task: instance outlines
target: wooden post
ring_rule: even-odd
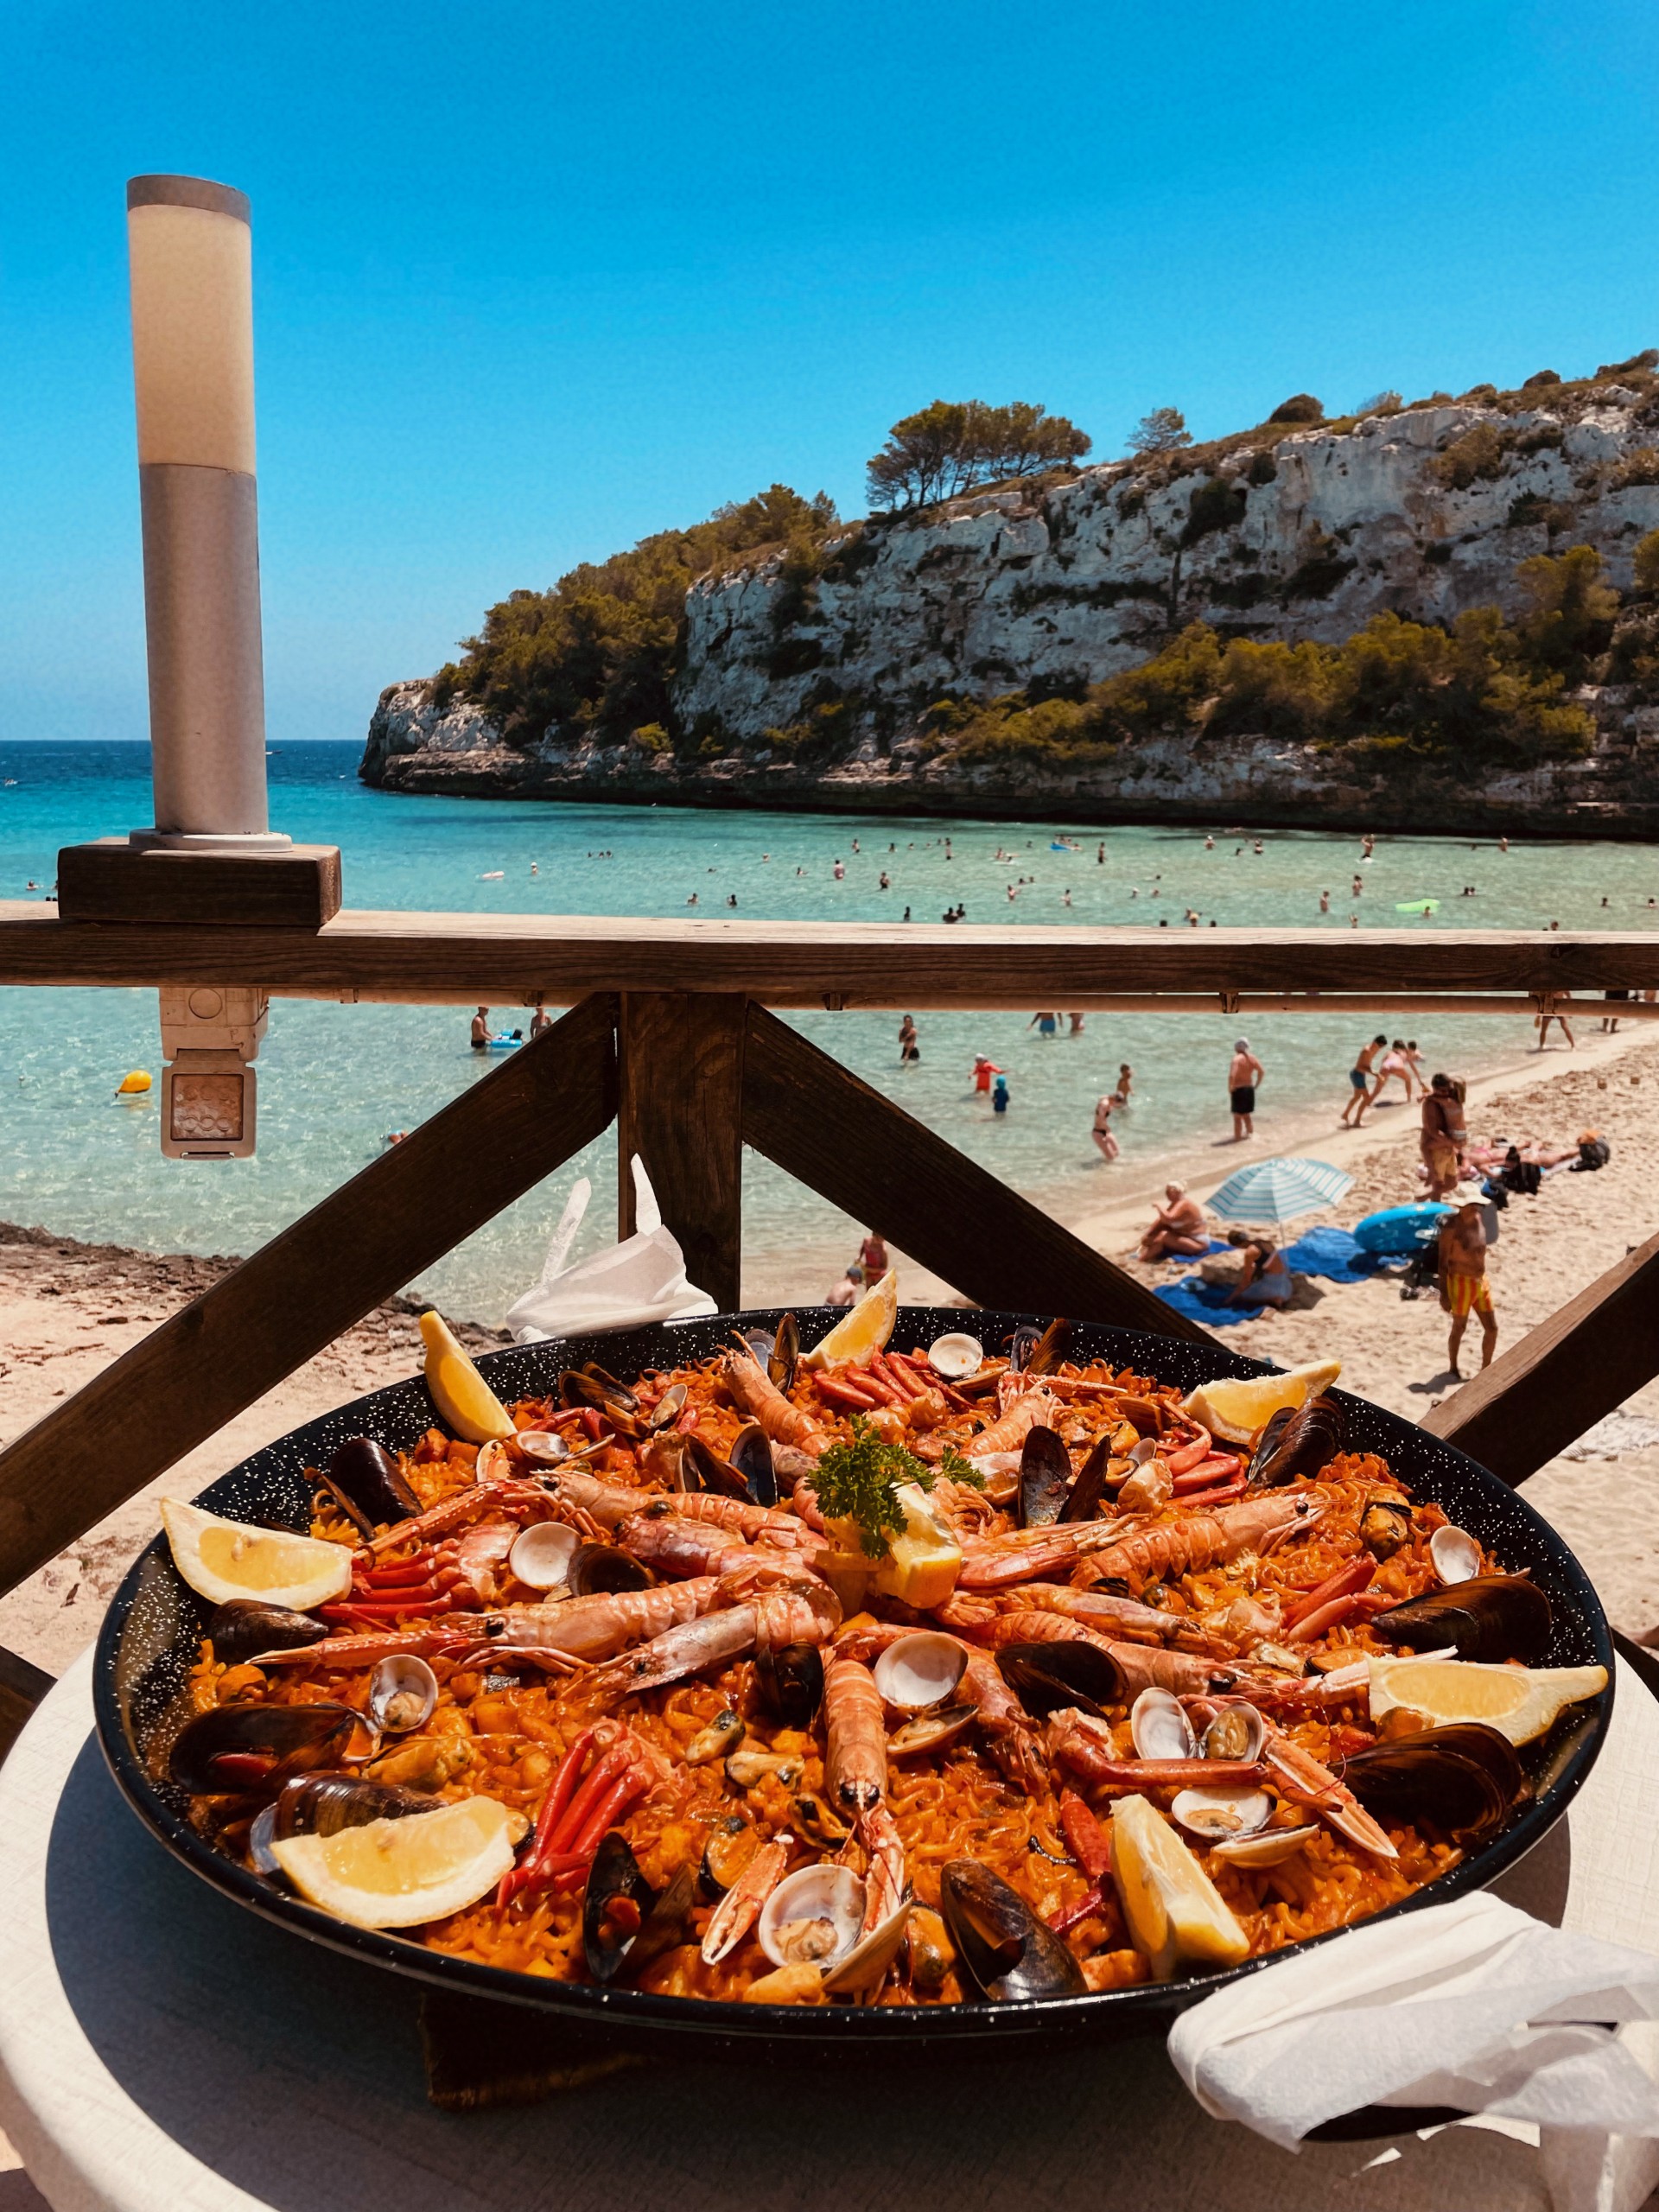
[[[1477,1459],[1505,1482],[1517,1486],[1659,1372],[1659,1236],[1625,1256],[1424,1417],[1421,1426]]]
[[[747,1142],[858,1220],[901,1242],[906,1250],[977,1302],[1209,1341],[1210,1334],[759,1006],[750,1005],[744,1076],[743,1135]]]
[[[741,995],[627,992],[620,1001],[618,1089],[619,1221],[624,1236],[636,1229],[631,1158],[638,1153],[652,1180],[665,1224],[682,1246],[690,1281],[709,1294],[721,1312],[741,1307],[741,1110],[747,1001]]]
[[[8,1649],[0,1647],[0,1761],[4,1757],[40,1702],[54,1685],[54,1677]]]
[[[0,1592],[11,1587],[249,1405],[604,1130],[615,1112],[614,1001],[601,996],[585,1001],[342,1186],[0,1452]]]

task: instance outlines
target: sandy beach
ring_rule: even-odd
[[[1572,1140],[1590,1126],[1608,1136],[1612,1159],[1600,1174],[1554,1173],[1535,1199],[1512,1199],[1489,1266],[1505,1346],[1659,1227],[1659,1139],[1651,1112],[1659,1082],[1659,1036],[1634,1027],[1605,1039],[1585,1020],[1577,1049],[1530,1052],[1469,1085],[1471,1134]],[[419,1363],[415,1304],[398,1299],[371,1315],[0,1603],[0,1642],[55,1674],[92,1638],[110,1591],[156,1524],[154,1497],[163,1491],[191,1495],[261,1445],[348,1398],[409,1374]],[[0,1224],[0,1440],[13,1437],[218,1277],[231,1262],[138,1253]],[[1416,1194],[1417,1113],[1401,1105],[1379,1107],[1359,1131],[1341,1130],[1332,1111],[1273,1122],[1252,1144],[1214,1146],[1115,1178],[1112,1205],[1070,1214],[1077,1232],[1149,1281],[1175,1281],[1178,1268],[1141,1268],[1132,1255],[1152,1199],[1169,1174],[1182,1174],[1201,1198],[1245,1159],[1305,1153],[1346,1166],[1356,1182],[1340,1207],[1306,1219],[1342,1224]],[[1397,1283],[1379,1280],[1355,1286],[1328,1285],[1312,1311],[1264,1314],[1222,1332],[1230,1347],[1284,1363],[1338,1354],[1346,1386],[1412,1418],[1456,1387],[1446,1373],[1446,1321],[1433,1296],[1402,1300]],[[1617,1456],[1560,1459],[1532,1479],[1526,1496],[1560,1528],[1587,1566],[1617,1625],[1637,1636],[1659,1626],[1659,1441],[1630,1449],[1630,1426]],[[745,1281],[753,1301],[817,1300],[824,1287],[820,1255],[806,1252]],[[917,1303],[951,1298],[947,1287],[896,1250],[903,1298]],[[1659,1384],[1641,1392],[1628,1410],[1659,1428]],[[473,1349],[487,1350],[505,1339],[485,1328],[464,1330]],[[1473,1332],[1464,1350],[1466,1367],[1479,1352]]]

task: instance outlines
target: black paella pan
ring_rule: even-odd
[[[159,1534],[130,1569],[110,1605],[98,1640],[94,1681],[96,1724],[103,1750],[123,1795],[168,1850],[225,1894],[294,1933],[442,1989],[524,2005],[611,2040],[621,2031],[630,2044],[690,2036],[753,2048],[758,2042],[805,2056],[817,2048],[879,2054],[1025,2036],[1070,2039],[1152,2028],[1269,1959],[1155,1985],[1010,2005],[824,2008],[715,2003],[549,1980],[448,1956],[389,1933],[350,1926],[276,1889],[215,1849],[187,1824],[185,1794],[148,1771],[146,1748],[181,1700],[208,1610],[180,1578]],[[1500,1830],[1452,1872],[1389,1911],[1401,1914],[1487,1885],[1540,1841],[1562,1815],[1597,1757],[1611,1714],[1613,1656],[1607,1624],[1588,1578],[1557,1534],[1515,1492],[1462,1453],[1397,1417],[1340,1392],[1351,1421],[1351,1446],[1386,1457],[1397,1476],[1496,1552],[1505,1568],[1529,1573],[1548,1598],[1554,1620],[1544,1665],[1602,1664],[1611,1687],[1593,1705],[1574,1708],[1522,1757],[1535,1788]],[[410,1447],[439,1417],[418,1376],[357,1400],[260,1451],[202,1492],[200,1503],[226,1517],[304,1529],[313,1497],[302,1470],[324,1464],[346,1437],[368,1434],[392,1449]],[[561,1370],[594,1357],[619,1374],[699,1361],[728,1343],[734,1327],[776,1325],[777,1308],[511,1349],[484,1357],[480,1367],[504,1402],[552,1391]],[[1217,1344],[1078,1324],[1069,1352],[1081,1361],[1102,1357],[1185,1389],[1215,1377],[1268,1371]],[[902,1308],[899,1335],[924,1343],[970,1319],[958,1309]],[[970,1324],[991,1347],[1034,1315],[980,1311]],[[827,1310],[802,1317],[809,1342],[840,1317]]]

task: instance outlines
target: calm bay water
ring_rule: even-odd
[[[1630,928],[1659,925],[1659,853],[1635,844],[1533,843],[1501,855],[1491,841],[1389,837],[1363,867],[1357,837],[1300,832],[1252,836],[1179,827],[1078,830],[935,821],[394,798],[359,785],[354,742],[277,747],[269,761],[273,827],[342,848],[346,901],[359,907],[674,917],[737,912],[753,919],[935,920],[959,902],[970,922],[1185,925],[1188,907],[1224,926],[1332,928],[1401,923],[1395,902],[1434,897],[1440,910],[1409,927]],[[200,1252],[251,1251],[480,1076],[462,1009],[276,1003],[259,1062],[259,1154],[253,1161],[185,1165],[159,1158],[153,1104],[117,1105],[112,1093],[127,1069],[161,1065],[153,992],[16,990],[0,994],[0,1216],[84,1238]],[[1224,1017],[1090,1017],[1082,1035],[1043,1040],[1021,1014],[921,1014],[921,1064],[900,1070],[893,1015],[849,1013],[791,1016],[805,1033],[1007,1181],[1062,1211],[1110,1204],[1113,1182],[1152,1156],[1226,1131],[1224,1070],[1236,1022]],[[59,846],[143,825],[152,814],[144,745],[0,745],[0,898],[51,887]],[[493,1323],[538,1268],[545,1237],[576,1172],[594,1177],[585,1248],[614,1236],[614,1146],[608,1138],[427,1273],[420,1287],[455,1312]],[[761,1160],[746,1170],[746,1246],[770,1271],[802,1255],[792,1296],[820,1295],[852,1226]],[[1274,1112],[1340,1099],[1363,1018],[1253,1017],[1249,1035],[1269,1071],[1258,1126],[1270,1140]],[[1466,1065],[1516,1044],[1516,1022],[1421,1018],[1417,1037],[1432,1065]],[[1135,1065],[1135,1109],[1118,1124],[1128,1160],[1118,1170],[1100,1163],[1088,1139],[1094,1102],[1126,1059]],[[977,1052],[1008,1071],[1013,1108],[997,1120],[968,1080]],[[498,1028],[528,1019],[499,1009]]]

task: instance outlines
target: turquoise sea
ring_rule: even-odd
[[[1366,864],[1355,836],[1249,834],[1139,827],[1096,831],[931,820],[394,798],[359,784],[355,742],[276,747],[269,760],[273,827],[342,848],[346,903],[367,907],[683,917],[737,911],[747,918],[934,920],[959,903],[971,922],[1184,925],[1187,908],[1227,926],[1396,925],[1395,901],[1435,897],[1440,910],[1410,927],[1636,928],[1659,924],[1659,852],[1631,843],[1528,843],[1502,854],[1491,841],[1386,837]],[[143,991],[0,991],[0,1217],[85,1238],[164,1249],[247,1253],[480,1076],[462,1009],[276,1002],[259,1060],[259,1155],[251,1161],[180,1165],[159,1158],[153,1104],[116,1104],[115,1086],[130,1067],[160,1071],[156,997]],[[1008,1181],[1060,1211],[1110,1205],[1114,1185],[1162,1153],[1227,1134],[1224,1068],[1236,1021],[1224,1017],[1090,1017],[1082,1034],[1044,1040],[1022,1014],[920,1014],[921,1063],[900,1070],[893,1015],[848,1013],[791,1016],[807,1034]],[[141,744],[0,745],[0,898],[45,895],[60,845],[140,827],[151,818],[148,748]],[[855,1245],[855,1225],[753,1159],[746,1177],[746,1249],[772,1289],[817,1296]],[[455,1313],[492,1323],[535,1273],[575,1164],[470,1239],[418,1286]],[[1345,1096],[1345,1076],[1364,1018],[1252,1017],[1249,1033],[1268,1071],[1258,1125],[1270,1141],[1274,1114]],[[1478,1064],[1520,1041],[1514,1020],[1421,1018],[1418,1039],[1431,1065]],[[1135,1068],[1135,1107],[1118,1124],[1127,1160],[1108,1168],[1089,1141],[1094,1101],[1127,1059]],[[584,1234],[588,1248],[614,1234],[614,1147],[606,1139],[579,1163],[596,1186]],[[1012,1109],[998,1120],[968,1081],[979,1052],[1008,1071]]]

